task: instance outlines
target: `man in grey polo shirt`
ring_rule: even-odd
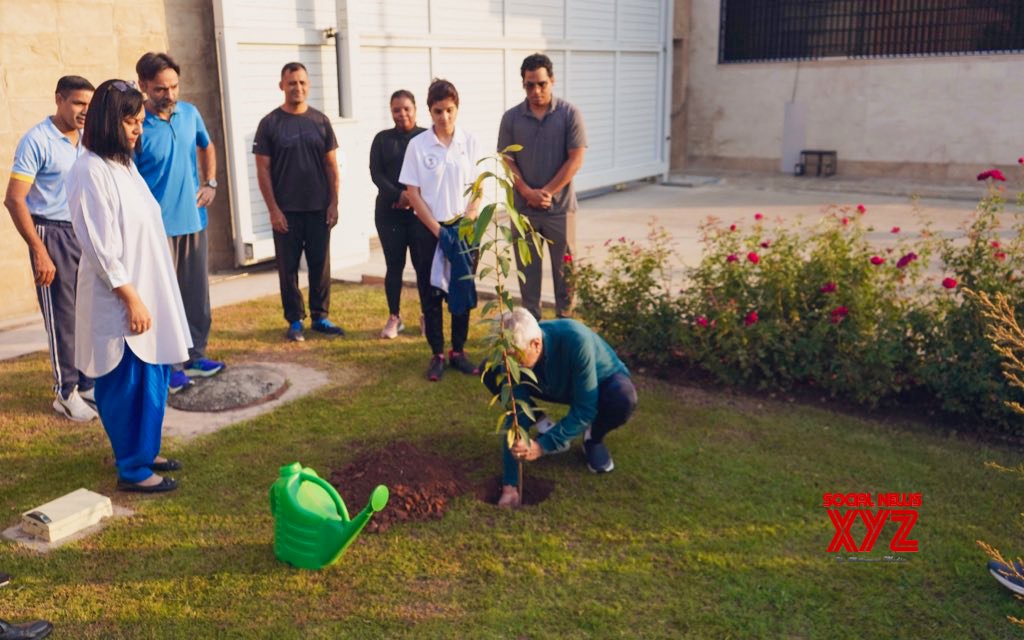
[[[4,202],[18,231],[28,246],[38,299],[47,335],[55,391],[54,410],[74,421],[90,421],[98,416],[82,398],[92,400],[93,381],[77,370],[74,364],[75,328],[75,311],[78,265],[82,252],[72,228],[64,182],[67,172],[84,151],[80,135],[94,90],[93,84],[78,76],[64,76],[58,81],[55,94],[56,114],[46,118],[27,132],[17,146]]]
[[[497,145],[499,151],[511,144],[522,144],[523,150],[511,154],[510,167],[517,178],[515,185],[515,207],[527,216],[535,230],[552,243],[549,248],[557,314],[560,318],[572,315],[573,297],[564,277],[564,264],[571,261],[575,240],[576,196],[572,181],[583,163],[586,144],[585,128],[582,117],[573,105],[551,94],[555,81],[552,62],[546,55],[538,53],[526,57],[521,66],[521,75],[526,96],[524,102],[508,110],[502,118]],[[522,303],[538,320],[541,316],[541,290],[543,257],[534,254],[530,264],[524,267],[517,254],[518,268],[527,276],[520,284]]]

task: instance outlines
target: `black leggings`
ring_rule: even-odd
[[[387,211],[378,211],[375,216],[375,224],[384,254],[386,263],[385,290],[390,315],[400,315],[401,293],[407,250],[411,253],[414,266],[416,262],[416,244],[414,240],[415,226],[422,226],[411,210],[392,209]]]

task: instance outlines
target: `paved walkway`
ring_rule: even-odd
[[[866,205],[867,219],[877,229],[872,236],[881,244],[893,241],[889,228],[899,225],[904,232],[919,230],[923,219],[930,221],[937,232],[953,234],[985,190],[983,184],[908,183],[894,178],[868,179],[844,178],[795,178],[791,176],[720,173],[674,175],[667,184],[634,184],[620,191],[611,191],[581,200],[577,229],[577,256],[602,263],[607,256],[606,240],[622,238],[641,240],[646,237],[652,222],[671,233],[679,260],[675,271],[697,264],[700,258],[700,226],[710,215],[729,223],[752,223],[755,212],[764,213],[767,223],[791,224],[801,217],[814,221],[828,205]],[[211,304],[216,307],[278,293],[276,270],[263,266],[211,276]],[[0,361],[48,348],[39,314],[0,322]],[[333,276],[340,281],[382,283],[385,269],[382,251],[375,245],[367,263],[334,270]],[[545,275],[544,295],[547,302],[552,301],[550,273]],[[415,282],[411,265],[407,265],[404,278],[408,283]],[[386,319],[386,309],[381,308],[381,322]]]

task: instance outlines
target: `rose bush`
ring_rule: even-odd
[[[884,246],[871,243],[871,216],[864,205],[834,206],[815,224],[766,224],[766,215],[758,212],[745,221],[728,225],[711,218],[701,226],[702,258],[698,266],[686,270],[682,284],[669,281],[674,257],[667,232],[653,228],[645,245],[622,238],[609,242],[609,255],[602,274],[589,261],[576,259],[573,278],[581,315],[634,363],[677,364],[699,369],[724,384],[779,390],[809,388],[870,407],[924,394],[945,410],[1016,430],[1019,421],[1002,404],[1012,393],[1001,377],[999,359],[987,341],[979,308],[961,295],[961,288],[1008,295],[1014,301],[1024,301],[1024,222],[1005,230],[999,222],[1005,208],[1002,192],[994,187],[963,226],[960,237],[936,237],[925,220],[919,233],[908,234],[893,226]],[[982,174],[991,186],[1004,178],[997,169]]]

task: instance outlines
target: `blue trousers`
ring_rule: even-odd
[[[597,413],[590,427],[590,441],[597,443],[602,442],[604,437],[611,431],[626,423],[637,406],[638,401],[635,387],[627,374],[617,373],[599,383]],[[516,486],[518,479],[518,461],[513,457],[506,440],[503,436],[502,440],[503,458],[503,484]],[[535,394],[538,400],[552,400],[541,394]]]
[[[134,483],[142,482],[153,474],[149,467],[160,451],[162,427],[166,404],[171,369],[170,365],[156,365],[142,362],[125,343],[122,360],[112,371],[95,379],[95,398],[99,415],[111,443],[120,480]]]

